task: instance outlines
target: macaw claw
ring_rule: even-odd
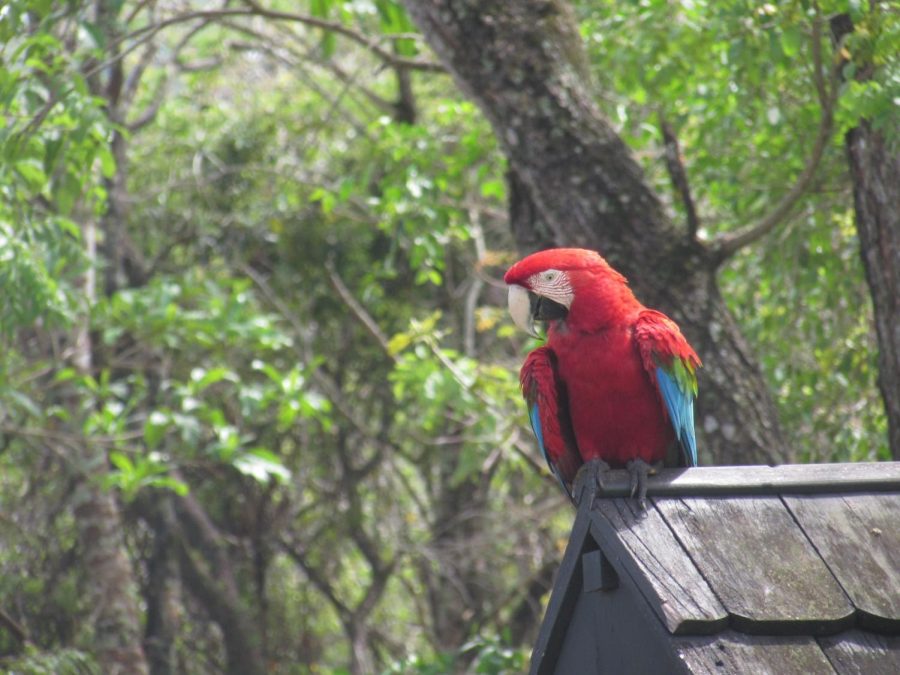
[[[657,472],[658,466],[649,464],[640,458],[628,461],[626,467],[630,475],[630,497],[637,498],[640,509],[645,511],[646,507],[647,477]]]
[[[573,482],[573,489],[572,493],[574,502],[579,505],[585,490],[588,490],[592,498],[596,494],[597,488],[604,489],[605,485],[605,473],[611,470],[609,464],[602,460],[595,458],[583,464],[579,469]]]

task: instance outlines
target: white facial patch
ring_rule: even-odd
[[[567,274],[561,270],[549,269],[532,275],[528,280],[528,284],[533,292],[570,309],[574,297],[574,293]]]

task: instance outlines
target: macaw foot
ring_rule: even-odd
[[[604,488],[604,483],[605,473],[610,470],[610,466],[603,460],[596,458],[583,464],[578,471],[573,482],[573,489],[572,493],[574,502],[579,505],[585,490],[589,490],[591,497],[596,493],[596,488]]]
[[[647,477],[656,473],[661,463],[650,465],[640,458],[628,461],[626,467],[630,475],[630,494],[632,498],[637,497],[639,505],[643,511],[646,507]]]

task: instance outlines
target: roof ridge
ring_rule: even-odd
[[[660,497],[764,495],[777,494],[804,494],[900,491],[900,462],[861,462],[857,463],[762,465],[740,465],[663,469],[648,478],[647,495]],[[631,492],[631,478],[626,470],[613,470],[605,474],[603,487],[597,490],[597,499],[629,496]]]

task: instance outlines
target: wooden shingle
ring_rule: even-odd
[[[837,672],[847,675],[895,675],[900,672],[900,636],[886,636],[859,630],[853,630],[834,636],[818,639],[819,644]]]
[[[897,556],[900,551],[900,494],[854,494],[850,495],[786,496],[785,501],[805,534],[828,564],[831,571],[859,611],[861,624],[877,630],[900,631],[900,566]]]
[[[732,618],[732,625],[745,632],[763,634],[814,634],[833,633],[851,625],[855,609],[827,566],[779,498],[770,496],[731,497],[659,499],[656,506],[696,564],[700,574],[714,590]]]

